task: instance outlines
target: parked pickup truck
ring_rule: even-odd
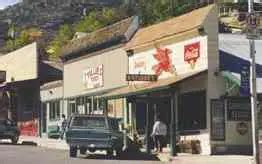
[[[0,139],[9,139],[11,140],[13,144],[17,144],[19,138],[20,132],[15,122],[8,119],[0,119]]]
[[[70,147],[69,153],[70,157],[77,157],[77,151],[80,150],[80,154],[86,154],[86,151],[93,152],[97,150],[106,150],[108,155],[113,155],[114,150],[118,156],[121,153],[123,145],[123,134],[119,130],[119,121],[118,119],[106,117],[102,115],[73,115],[70,119],[66,133],[66,141]]]

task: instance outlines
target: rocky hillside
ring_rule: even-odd
[[[51,37],[57,30],[60,25],[66,23],[71,24],[78,21],[85,15],[90,11],[94,9],[98,9],[104,7],[115,7],[119,6],[125,2],[125,0],[24,0],[19,3],[15,5],[0,11],[0,48],[4,44],[4,40],[6,39],[8,31],[8,23],[13,22],[17,28],[22,28],[33,27],[37,27],[44,31],[47,35]]]

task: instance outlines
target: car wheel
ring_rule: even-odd
[[[69,153],[70,157],[74,158],[77,157],[77,147],[74,147],[70,146],[70,148]]]
[[[17,144],[18,140],[19,140],[19,136],[16,135],[11,138],[12,144]]]
[[[108,150],[107,151],[107,155],[109,156],[113,156],[113,151],[114,150],[110,149]]]

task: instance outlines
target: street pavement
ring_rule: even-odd
[[[39,146],[27,145],[27,141],[22,144],[14,145],[4,142],[0,143],[0,164],[72,164],[120,164],[135,164],[133,163],[142,164],[153,164],[164,163],[160,162],[159,158],[163,160],[160,156],[148,155],[144,153],[123,153],[120,158],[114,157],[107,157],[103,152],[97,153],[99,154],[80,155],[76,158],[69,158],[68,154],[68,150],[58,149],[52,149]],[[183,154],[179,154],[179,156],[173,158],[172,164],[231,164],[235,163],[240,164],[253,164],[252,156],[241,156],[233,155],[215,156],[193,155]],[[167,159],[163,161],[168,161]],[[262,153],[262,147],[261,150]]]
[[[0,164],[136,164],[134,163],[141,164],[156,164],[161,163],[156,157],[150,156],[143,154],[131,154],[125,155],[118,159],[115,157],[110,158],[105,155],[101,153],[96,155],[92,154],[93,155],[79,155],[78,158],[68,158],[68,151],[64,150],[51,149],[43,148],[35,146],[15,145],[7,144],[0,144]]]

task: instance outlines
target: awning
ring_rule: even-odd
[[[111,99],[126,97],[135,95],[144,94],[151,92],[167,89],[171,87],[175,84],[182,81],[193,77],[194,76],[198,75],[207,71],[207,69],[199,71],[198,71],[185,74],[176,76],[171,78],[161,79],[155,82],[151,82],[140,84],[131,84],[127,86],[114,90],[105,94],[101,96],[98,97],[102,98],[106,98]]]

